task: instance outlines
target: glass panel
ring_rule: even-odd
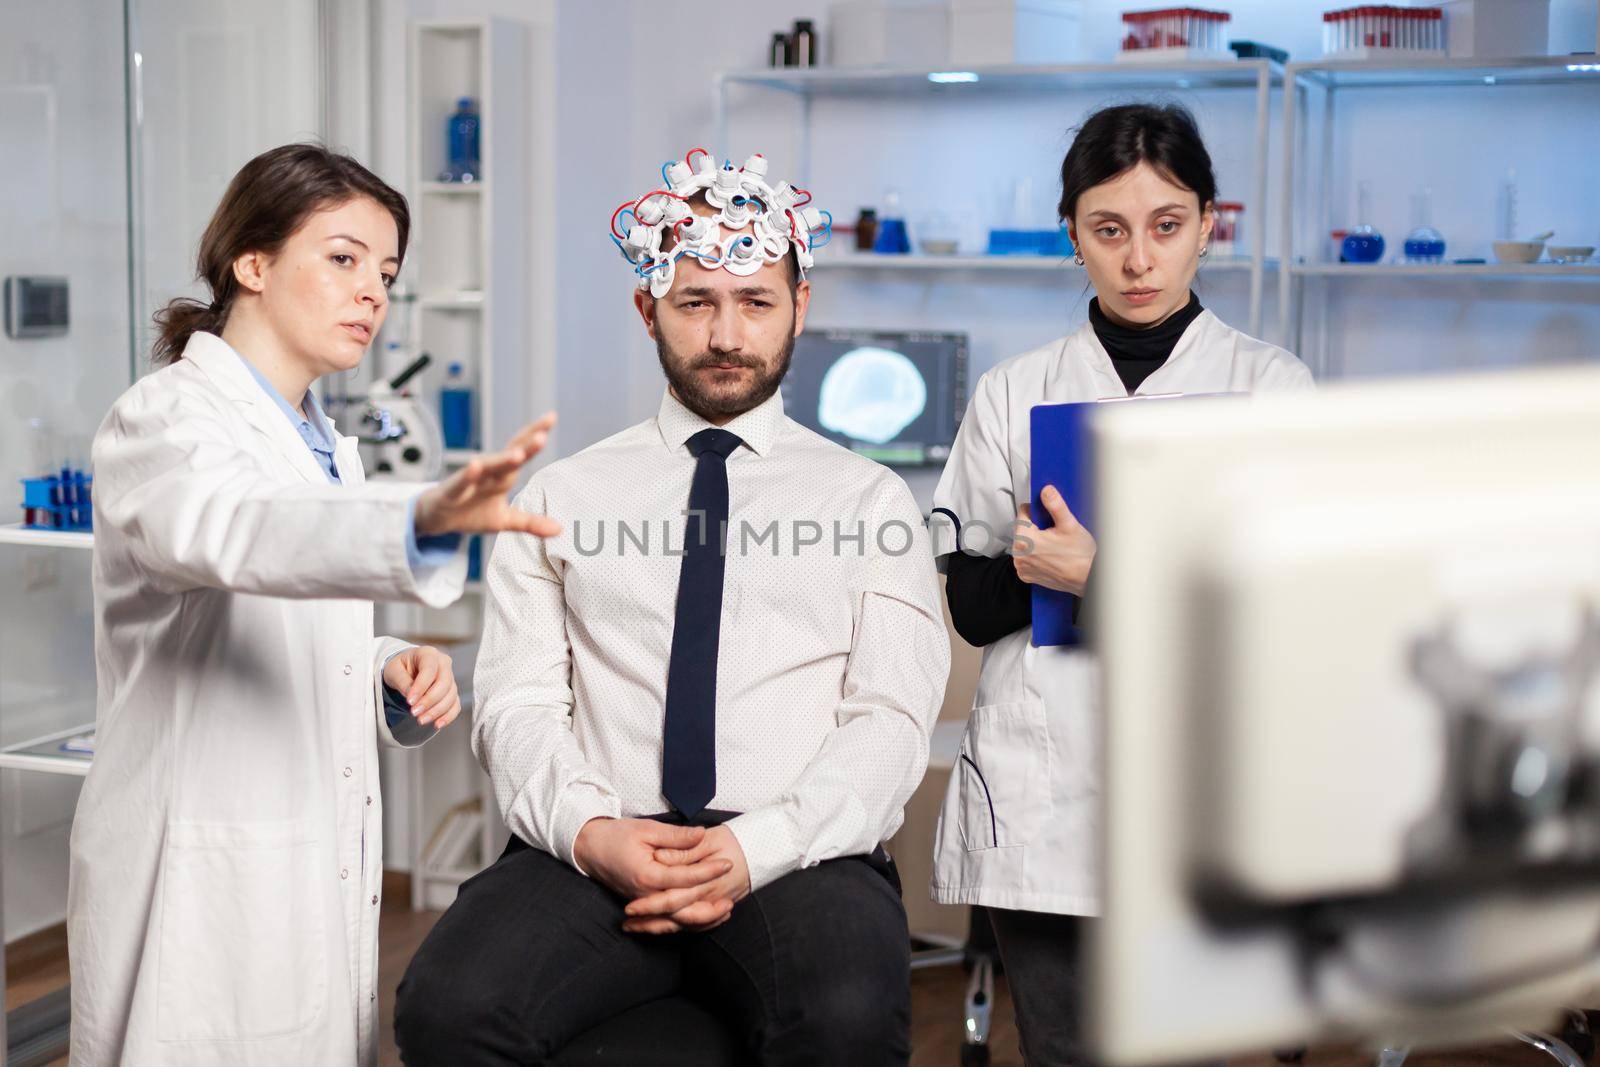
[[[320,5],[318,0],[285,0],[264,5],[257,0],[134,0],[133,43],[138,77],[135,131],[138,160],[136,241],[141,263],[136,314],[140,374],[148,370],[152,314],[175,296],[206,296],[194,277],[199,238],[233,174],[254,155],[283,143],[320,138],[324,111]]]

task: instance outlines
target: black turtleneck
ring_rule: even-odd
[[[1031,588],[1017,576],[1010,554],[987,557],[957,551],[948,559],[946,592],[952,619],[958,634],[971,645],[984,646],[1031,624]],[[1106,350],[1126,390],[1131,396],[1151,373],[1163,365],[1190,324],[1204,309],[1192,291],[1187,305],[1156,326],[1140,330],[1113,324],[1100,309],[1098,297],[1090,301],[1089,319],[1097,338]],[[1074,623],[1079,622],[1083,600],[1074,601]]]
[[[1157,325],[1141,329],[1122,326],[1111,321],[1102,311],[1098,298],[1092,299],[1089,306],[1089,319],[1096,336],[1109,355],[1128,393],[1132,395],[1148,376],[1164,364],[1184,332],[1204,310],[1197,297],[1191,292],[1188,304]]]

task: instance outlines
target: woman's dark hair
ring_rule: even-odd
[[[409,210],[405,198],[353,158],[313,143],[295,143],[268,150],[248,162],[232,179],[201,238],[196,276],[207,284],[213,297],[209,305],[186,297],[173,300],[154,316],[158,332],[151,356],[160,365],[177,360],[192,334],[198,331],[222,333],[239,288],[233,273],[234,260],[251,251],[274,255],[311,215],[366,196],[390,212],[398,232],[398,255],[403,262],[409,234]]]
[[[1169,180],[1196,193],[1202,210],[1216,199],[1216,185],[1212,163],[1191,112],[1179,105],[1132,104],[1105,108],[1092,114],[1080,127],[1061,165],[1062,195],[1058,206],[1059,218],[1070,222],[1079,197],[1088,189],[1112,179],[1143,162]]]

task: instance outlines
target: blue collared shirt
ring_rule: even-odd
[[[313,390],[308,390],[303,401],[306,416],[294,409],[250,361],[241,357],[242,361],[261,387],[288,419],[333,484],[340,484],[335,459],[336,436],[331,422],[323,412]],[[409,502],[406,546],[408,562],[414,575],[422,576],[449,561],[461,544],[462,536],[457,533],[420,537],[416,535],[414,518],[415,502],[414,498]]]

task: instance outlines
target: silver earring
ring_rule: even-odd
[[[1203,259],[1206,258],[1209,252],[1209,245],[1205,245],[1207,246],[1203,246],[1199,253],[1199,258]]]
[[[1085,266],[1085,261],[1081,254],[1074,254],[1074,263],[1078,266]]]

